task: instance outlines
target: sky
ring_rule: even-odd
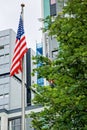
[[[12,29],[16,32],[17,32],[19,21],[21,9],[21,3],[24,3],[25,4],[24,13],[24,27],[26,39],[27,45],[28,47],[33,49],[34,51],[36,48],[36,42],[39,43],[41,42],[42,37],[42,33],[40,29],[42,27],[42,23],[38,21],[40,20],[37,19],[41,18],[42,14],[41,13],[41,0],[0,0],[0,6],[1,4],[0,11],[0,31],[7,29]]]

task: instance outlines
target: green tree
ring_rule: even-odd
[[[54,35],[56,39],[60,42],[58,54],[58,56],[55,61],[51,61],[48,59],[44,57],[38,57],[37,60],[38,61],[43,65],[36,69],[38,72],[40,76],[53,81],[54,86],[52,88],[50,85],[42,87],[38,86],[37,89],[39,91],[39,95],[37,93],[35,98],[34,103],[42,105],[44,107],[43,111],[42,111],[38,113],[32,113],[31,116],[33,120],[32,121],[33,126],[38,130],[87,130],[87,0],[69,0],[67,4],[67,6],[65,6],[63,10],[48,27],[49,33],[49,35]]]

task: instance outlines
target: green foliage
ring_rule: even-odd
[[[34,127],[38,130],[86,130],[87,128],[87,0],[69,0],[66,7],[64,7],[63,12],[58,15],[53,23],[49,26],[49,34],[51,35],[55,35],[57,39],[60,43],[59,48],[60,49],[58,55],[57,59],[54,61],[50,61],[49,59],[42,57],[37,58],[37,61],[41,62],[42,64],[43,65],[36,69],[41,77],[43,77],[47,79],[48,80],[54,80],[55,85],[56,86],[52,88],[51,86],[38,87],[37,91],[38,90],[40,94],[37,94],[35,98],[35,102],[36,104],[40,104],[44,107],[43,111],[42,111],[38,113],[32,113],[31,116],[33,119],[32,123]],[[64,15],[67,14],[69,15]]]
[[[52,23],[52,18],[49,16],[48,16],[44,19],[40,19],[41,22],[46,23],[48,24],[44,26],[46,27],[45,28],[41,28],[42,31],[45,32],[48,30],[48,27],[49,29]]]

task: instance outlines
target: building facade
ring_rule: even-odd
[[[17,80],[13,77],[11,77],[9,76],[10,72],[11,58],[12,60],[13,49],[15,41],[16,34],[15,33],[12,29],[7,29],[9,30],[0,31],[0,109],[3,109],[4,108],[8,110],[11,109],[19,108],[21,105],[21,87],[20,83],[16,81]],[[14,98],[15,96],[15,100]],[[18,99],[20,100],[17,100]]]
[[[63,7],[64,7],[66,2],[68,1],[66,0],[42,0],[42,18],[44,19],[48,17],[48,16],[52,16],[52,18],[54,18],[61,12]],[[46,33],[43,33],[43,55],[51,59],[52,60],[54,60],[56,57],[58,53],[58,50],[59,44],[55,38],[56,37],[50,36],[49,37],[48,32],[44,32]],[[46,28],[47,24],[48,23],[43,23],[43,28]]]
[[[11,110],[1,109],[0,112],[0,130],[21,130],[21,125],[22,127],[21,120],[21,108],[16,109]],[[43,108],[39,106],[28,106],[30,107],[26,107],[25,114],[26,115],[27,115],[25,119],[25,130],[34,130],[36,129],[32,128],[31,123],[32,120],[31,119],[29,116],[30,113],[34,111],[34,112],[38,112],[42,110],[43,110]]]
[[[48,32],[44,32],[46,33],[43,33],[42,38],[43,36],[43,55],[53,60],[53,52],[57,51],[58,53],[58,44],[56,40],[56,39],[51,36],[48,35]],[[42,18],[44,18],[44,19],[48,17],[49,16],[55,16],[56,14],[56,1],[54,0],[53,1],[49,0],[42,0]],[[48,26],[47,23],[43,23],[43,28],[46,28]]]
[[[16,38],[16,34],[12,29],[8,29],[6,30],[0,31],[0,130],[21,130],[21,99],[22,101],[21,93],[21,89],[22,83],[21,78],[21,74],[13,75],[15,76],[10,77],[10,72],[11,60],[13,56],[14,47]],[[35,108],[36,110],[36,108],[32,103],[33,96],[34,96],[32,92],[31,91],[31,85],[32,85],[37,82],[36,77],[35,75],[33,78],[31,74],[34,67],[35,67],[32,60],[32,56],[35,56],[35,53],[30,47],[25,57],[25,100],[26,114],[29,114],[30,111]],[[29,119],[28,117],[26,120],[26,130],[33,130],[35,129],[30,127],[31,121],[30,117]]]

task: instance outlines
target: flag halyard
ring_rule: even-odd
[[[10,76],[14,76],[12,75],[20,73],[20,70],[22,73],[22,59],[24,55],[27,51],[28,50],[26,42],[26,39],[24,35],[24,30],[22,17],[20,14],[20,19],[17,33],[15,45],[13,57],[10,71]]]

